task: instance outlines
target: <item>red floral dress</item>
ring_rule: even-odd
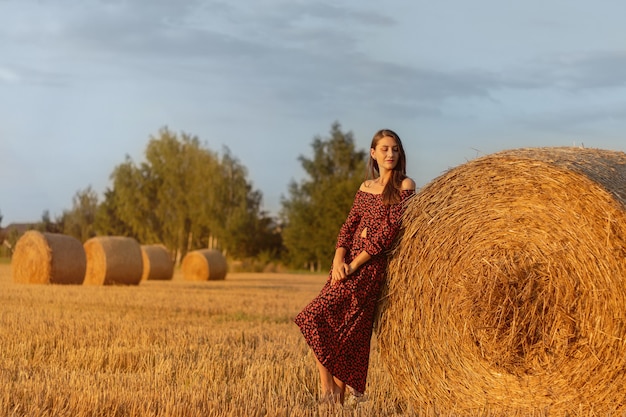
[[[336,247],[347,248],[346,263],[350,263],[360,252],[366,251],[372,258],[344,280],[331,286],[331,273],[320,293],[297,315],[294,321],[299,327],[305,339],[321,363],[328,369],[331,374],[359,393],[365,392],[369,360],[371,338],[375,313],[387,267],[387,251],[394,241],[400,228],[400,222],[407,198],[414,194],[414,190],[402,190],[400,203],[389,205],[383,204],[381,195],[358,190],[353,205],[339,233]]]

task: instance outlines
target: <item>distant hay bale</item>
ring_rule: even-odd
[[[399,389],[411,401],[415,409],[439,415],[609,415],[626,412],[626,153],[605,150],[570,148],[537,148],[506,151],[482,157],[448,171],[428,184],[406,206],[403,233],[390,260],[388,279],[381,303],[377,329],[382,359]]]
[[[11,261],[12,274],[14,282],[37,284],[81,284],[84,280],[86,268],[86,258],[83,246],[79,240],[73,237],[61,234],[48,233],[31,230],[24,233],[17,242]]]
[[[172,280],[174,269],[174,263],[169,252],[165,246],[156,244],[157,245],[142,245],[141,247],[143,266],[142,281],[147,280]]]
[[[194,281],[219,280],[225,279],[227,272],[227,263],[225,258],[222,253],[216,250],[205,249],[188,252],[183,259],[181,267],[184,279]]]
[[[118,236],[103,236],[89,239],[84,243],[84,247],[87,259],[87,268],[85,276],[84,284],[95,285],[136,285],[140,283],[143,271],[143,266],[141,249],[139,243],[133,238]]]

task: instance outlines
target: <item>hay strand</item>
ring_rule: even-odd
[[[174,263],[167,248],[164,245],[156,244],[154,245],[142,245],[141,247],[143,266],[142,281],[149,280],[172,280],[174,269]]]
[[[84,284],[93,285],[136,285],[140,283],[143,271],[142,251],[139,244],[135,239],[121,236],[102,236],[92,238],[86,241],[84,245],[87,261],[87,268],[85,276]]]
[[[381,352],[386,366],[397,385],[417,409],[447,415],[605,415],[626,411],[626,153],[612,151],[574,148],[533,148],[512,150],[482,157],[446,172],[426,186],[408,203],[404,219],[404,230],[390,261],[387,286],[384,290],[377,325]]]
[[[184,279],[194,281],[219,280],[225,279],[227,272],[227,263],[225,258],[222,253],[216,250],[205,249],[188,252],[183,259],[181,267]]]
[[[24,233],[17,242],[11,261],[12,274],[14,282],[37,284],[81,284],[84,280],[86,268],[86,258],[83,246],[79,240],[73,237],[61,234],[48,233],[32,230]]]

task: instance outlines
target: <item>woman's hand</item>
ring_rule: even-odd
[[[331,280],[331,285],[333,285],[340,281],[344,280],[352,271],[350,265],[346,263],[342,260],[343,261],[334,262],[332,271]]]
[[[331,285],[345,279],[349,275],[353,273],[364,264],[369,261],[372,257],[365,251],[363,251],[354,258],[350,264],[346,264],[344,258],[345,254],[338,252],[333,261],[333,267],[331,277]]]

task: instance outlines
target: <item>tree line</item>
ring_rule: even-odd
[[[212,248],[220,250],[232,259],[282,263],[296,269],[322,270],[330,267],[338,230],[348,213],[356,190],[365,177],[366,151],[357,149],[352,132],[343,132],[340,123],[334,122],[327,137],[315,136],[311,144],[312,155],[298,158],[306,175],[303,180],[290,182],[286,196],[281,197],[281,210],[275,218],[262,209],[262,192],[253,188],[246,168],[225,146],[221,153],[210,149],[196,137],[183,132],[178,134],[166,128],[149,137],[142,162],[135,162],[128,156],[111,172],[109,184],[102,197],[90,186],[76,192],[72,201],[72,207],[53,220],[47,210],[32,228],[42,231],[69,234],[83,242],[96,235],[119,235],[133,237],[143,244],[161,243],[168,247],[179,264],[187,252],[202,248]],[[6,234],[0,240],[13,245],[19,236]]]

